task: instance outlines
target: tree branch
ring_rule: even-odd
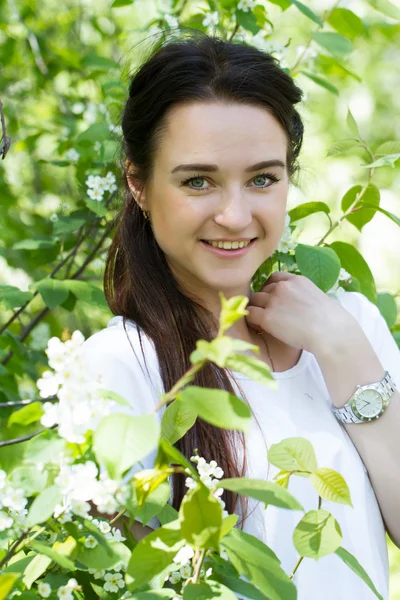
[[[2,129],[2,135],[0,143],[0,155],[4,161],[4,159],[11,145],[11,136],[7,136],[6,131],[6,127],[4,115],[3,110],[3,105],[1,101],[0,102],[0,117]]]

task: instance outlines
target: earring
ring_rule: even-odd
[[[150,214],[150,213],[151,212],[142,210],[144,217],[146,221],[149,220]]]

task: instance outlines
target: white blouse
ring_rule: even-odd
[[[234,374],[242,387],[253,413],[250,431],[245,435],[247,459],[247,477],[270,479],[280,470],[267,462],[267,448],[287,437],[299,436],[307,438],[314,447],[319,467],[329,467],[341,473],[349,487],[353,507],[324,500],[321,507],[331,512],[337,520],[343,533],[342,546],[356,557],[371,578],[379,593],[387,600],[389,571],[385,529],[376,497],[361,457],[346,431],[331,412],[329,395],[319,366],[313,354],[303,350],[298,363],[288,371],[272,373],[278,383],[278,390],[272,390],[240,373]],[[110,319],[106,328],[94,334],[84,342],[83,348],[90,372],[94,375],[101,372],[103,385],[125,397],[131,404],[130,414],[139,415],[151,412],[163,389],[154,343],[143,334],[142,341],[149,375],[144,364],[136,325],[128,320],[126,336],[122,317],[117,316]],[[372,600],[376,597],[367,586],[335,553],[317,560],[304,558],[294,577],[299,600]],[[262,503],[249,498],[249,514],[243,529],[266,543],[276,554],[281,561],[281,566],[288,574],[292,572],[298,558],[292,539],[294,528],[303,516],[303,512],[282,509],[269,505],[266,510]],[[330,296],[340,302],[359,322],[385,369],[389,371],[396,385],[400,388],[400,352],[378,308],[359,292],[347,292],[341,289]],[[291,476],[288,490],[301,502],[306,512],[317,508],[318,496],[306,478]],[[152,468],[156,455],[156,449],[142,461],[146,468]],[[153,519],[148,524],[154,528],[159,525],[158,519]],[[160,421],[164,409],[156,413]],[[237,395],[241,395],[233,380]]]

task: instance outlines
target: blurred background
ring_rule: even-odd
[[[381,155],[391,155],[385,166],[374,169],[373,182],[380,193],[380,207],[392,214],[400,216],[400,70],[400,3],[386,0],[318,0],[302,3],[286,0],[211,0],[202,2],[183,0],[63,0],[2,0],[0,28],[0,95],[4,116],[3,134],[11,137],[11,146],[0,165],[0,324],[7,333],[0,345],[2,388],[0,401],[33,396],[35,376],[45,365],[44,349],[49,338],[79,329],[87,336],[105,326],[111,315],[101,292],[105,253],[110,242],[112,220],[121,202],[120,139],[120,118],[130,74],[146,57],[153,46],[193,28],[243,40],[273,53],[305,92],[300,109],[306,127],[300,174],[289,195],[289,209],[305,202],[326,202],[333,223],[342,215],[342,198],[350,188],[367,183],[367,164]],[[379,210],[361,229],[344,218],[328,237],[329,244],[338,239],[353,244],[367,261],[379,292],[388,292],[400,307],[400,225]],[[325,213],[319,212],[297,222],[294,236],[304,244],[317,244],[331,226]],[[391,600],[400,600],[400,551],[389,541],[391,569]],[[347,120],[349,108],[356,121],[364,146],[338,145],[338,141],[354,137]],[[108,176],[109,185],[103,196],[95,198],[87,179],[92,175]],[[80,285],[47,284],[49,275],[55,273]],[[398,340],[399,324],[395,314],[392,330]],[[17,316],[15,309],[29,303]],[[380,153],[375,150],[390,142]]]

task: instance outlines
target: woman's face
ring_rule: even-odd
[[[168,116],[167,129],[156,152],[153,178],[145,187],[140,200],[142,208],[149,211],[155,237],[165,256],[175,277],[185,291],[197,298],[212,302],[221,290],[226,297],[249,294],[251,278],[257,269],[277,248],[284,228],[289,179],[286,162],[287,142],[284,131],[276,120],[264,109],[237,103],[227,104],[220,102],[194,102],[172,108]],[[204,241],[229,241],[252,240],[256,241],[239,254],[228,250],[216,251]],[[261,162],[271,162],[269,166],[261,166]]]

